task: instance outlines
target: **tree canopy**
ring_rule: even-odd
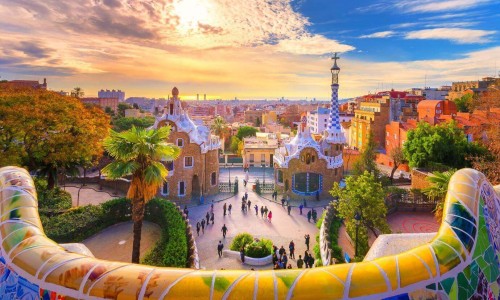
[[[236,135],[237,138],[242,141],[243,139],[243,138],[247,137],[256,136],[256,134],[258,131],[255,127],[249,126],[243,126],[239,128]]]
[[[153,125],[155,121],[155,117],[134,118],[136,117],[122,117],[120,118],[116,118],[113,122],[113,130],[119,132],[125,131],[130,129],[134,126],[140,128],[147,128]]]
[[[476,143],[469,143],[463,131],[457,127],[455,122],[444,123],[432,126],[424,122],[420,122],[415,129],[409,131],[407,135],[407,140],[404,145],[403,152],[411,167],[425,167],[432,168],[432,166],[441,164],[451,168],[457,168],[470,167],[470,162],[466,160],[469,157],[483,155],[487,151]]]
[[[376,149],[377,146],[375,142],[374,136],[371,131],[368,138],[368,142],[364,148],[360,158],[353,166],[353,171],[354,175],[360,175],[367,171],[374,174],[376,176],[378,176],[380,172],[377,167],[376,162],[376,158],[377,154]]]
[[[471,110],[473,103],[473,95],[471,94],[466,94],[458,98],[454,99],[453,102],[455,102],[458,111],[461,112],[468,112]]]
[[[67,169],[88,165],[99,158],[103,152],[102,139],[108,135],[109,127],[109,117],[99,107],[83,105],[78,99],[61,95],[50,91],[30,89],[9,89],[0,87],[0,165],[18,165],[27,167],[31,170],[37,170],[48,174],[49,188],[54,187],[57,170],[62,168]]]
[[[381,183],[377,181],[375,176],[366,171],[358,176],[351,176],[346,178],[346,188],[341,188],[339,184],[335,183],[329,194],[339,199],[334,204],[339,216],[345,220],[346,228],[351,238],[355,239],[356,225],[355,214],[360,215],[358,237],[358,253],[364,255],[368,250],[368,229],[372,231],[377,237],[378,232],[389,233],[390,229],[386,221],[387,208],[384,201],[385,193]]]

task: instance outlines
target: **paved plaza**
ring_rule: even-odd
[[[290,217],[280,202],[281,196],[278,197],[278,203],[272,201],[271,195],[266,194],[260,196],[251,191],[250,184],[245,189],[241,183],[238,195],[226,194],[221,194],[207,198],[204,204],[194,203],[188,206],[190,223],[196,236],[196,222],[204,218],[212,202],[214,206],[215,221],[213,225],[206,226],[204,234],[200,233],[196,240],[202,269],[249,269],[253,267],[245,265],[233,258],[218,258],[217,251],[217,244],[220,239],[224,244],[224,249],[228,250],[232,240],[237,233],[247,232],[258,238],[266,238],[272,240],[277,247],[283,246],[288,251],[288,243],[293,239],[296,249],[296,257],[303,255],[306,248],[304,241],[304,234],[311,235],[310,248],[311,252],[316,242],[315,237],[318,231],[313,222],[308,222],[306,216],[308,209],[303,209],[303,215],[299,214],[298,206],[300,201],[291,201],[292,209]],[[94,254],[98,258],[129,262],[131,253],[132,229],[132,222],[125,222],[108,228],[83,242]],[[388,216],[389,225],[394,233],[436,232],[439,226],[431,213],[413,212],[397,212]],[[114,197],[113,192],[95,190],[90,187],[80,190],[80,205],[97,204],[107,201]],[[141,253],[145,254],[154,244],[160,236],[159,226],[145,222],[141,244]],[[339,233],[339,246],[353,258],[354,249],[346,234],[344,225]],[[255,215],[254,205],[265,206],[273,213],[272,223],[262,219],[259,213]],[[328,200],[318,200],[308,199],[308,207],[315,207],[320,217],[324,206],[328,205]],[[241,212],[241,199],[247,190],[251,203],[251,209],[246,213]],[[74,205],[76,205],[78,187],[66,187],[67,191],[71,193]],[[232,214],[223,216],[223,204],[232,204]],[[221,229],[224,223],[229,231],[223,240]],[[252,268],[256,269],[272,269],[271,265]],[[296,267],[296,260],[290,259],[291,266]]]

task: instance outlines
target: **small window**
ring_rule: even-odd
[[[216,176],[217,178],[216,172],[212,172],[211,175],[211,185],[214,186],[216,185]]]
[[[185,183],[186,182],[183,181],[179,182],[178,189],[178,196],[184,196],[186,192]]]
[[[265,154],[261,154],[261,162],[263,162],[264,164],[265,160]]]
[[[311,158],[311,162],[315,162],[315,156],[314,154]]]
[[[162,187],[161,194],[164,195],[164,196],[169,194],[169,187],[168,182],[164,182]]]
[[[165,164],[166,168],[169,172],[174,170],[174,162],[172,161],[166,161]]]
[[[193,157],[189,156],[191,157],[185,157],[184,160],[184,167],[188,168],[189,167],[193,167]]]
[[[184,139],[180,138],[178,139],[177,140],[177,146],[179,147],[183,147],[183,140]]]
[[[306,164],[310,164],[311,160],[311,156],[312,155],[308,154],[306,156]]]

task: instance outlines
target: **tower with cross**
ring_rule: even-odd
[[[338,80],[338,76],[340,69],[337,64],[337,60],[339,59],[336,52],[331,59],[334,60],[334,63],[330,70],[331,70],[332,79],[331,88],[332,92],[331,97],[331,107],[329,117],[328,125],[325,131],[325,135],[327,143],[335,144],[339,144],[343,145],[345,142],[345,138],[341,130],[340,118],[339,113],[338,93],[339,85]]]

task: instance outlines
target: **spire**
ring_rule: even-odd
[[[332,88],[331,103],[330,114],[329,118],[328,127],[326,131],[327,135],[327,141],[337,143],[344,143],[345,141],[344,135],[341,131],[340,119],[339,115],[338,92],[339,85],[338,82],[338,76],[340,69],[337,64],[337,60],[339,59],[336,52],[331,59],[334,60],[334,64],[331,68],[332,79],[331,90]]]

